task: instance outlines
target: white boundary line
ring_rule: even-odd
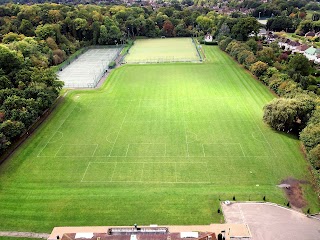
[[[94,156],[94,155],[99,146],[99,144],[96,144],[96,147],[92,155],[93,158]]]
[[[182,102],[182,107],[183,117],[183,121],[185,133],[185,142],[187,153],[186,151],[187,157],[190,157],[188,143],[187,127],[185,113],[185,104],[186,103]]]
[[[202,147],[203,157],[207,157],[206,156],[204,148],[204,144],[202,144]]]
[[[61,144],[61,145],[55,154],[54,157],[56,157],[58,153],[64,144]]]
[[[246,155],[244,151],[241,143],[239,143],[240,147],[244,157],[246,157]]]
[[[75,104],[73,105],[75,105],[64,120],[63,120],[59,126],[53,134],[49,139],[45,145],[38,154],[37,157],[42,157],[40,156],[39,156],[43,151],[54,136],[55,136],[56,132],[58,132],[61,127],[66,121],[71,114],[77,106],[79,104],[77,103]],[[53,156],[48,156],[51,157],[55,157]],[[39,146],[41,144],[40,142]]]
[[[106,141],[112,144],[116,142],[114,142],[110,141],[109,138],[110,135],[116,132],[117,131],[111,131],[108,135],[107,133],[106,140]]]
[[[60,134],[60,138],[57,139],[53,141],[51,141],[52,137],[50,140],[47,144],[52,143],[54,143],[63,138],[64,136],[63,132],[59,131],[56,131],[53,137],[58,133]]]
[[[131,104],[131,101],[130,103],[123,119],[118,132],[115,140],[111,150],[110,151],[109,155],[110,157],[113,150],[118,138],[121,131],[126,118],[130,108]]]
[[[115,162],[114,169],[113,171],[109,182],[112,182],[113,180],[113,179],[117,165],[118,162]]]
[[[87,172],[91,162],[89,162],[85,171],[81,180],[82,183],[83,181],[83,180]]]

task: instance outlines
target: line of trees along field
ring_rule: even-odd
[[[316,86],[317,80],[314,74],[319,73],[304,55],[298,54],[290,55],[281,49],[276,42],[267,45],[263,45],[263,41],[251,38],[245,42],[233,39],[230,34],[221,37],[219,43],[219,47],[226,52],[241,64],[272,90],[280,96],[269,103],[264,108],[264,113],[263,120],[273,128],[278,131],[289,133],[299,136],[303,144],[310,162],[315,182],[319,190],[320,184],[320,97],[315,93],[319,93],[319,88]]]

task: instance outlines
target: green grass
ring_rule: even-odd
[[[270,201],[282,204],[286,203],[283,193],[276,186],[281,180],[290,176],[300,179],[310,179],[306,162],[299,150],[299,140],[290,136],[272,131],[262,121],[262,107],[274,97],[266,88],[216,47],[204,46],[208,62],[203,64],[186,64],[125,65],[112,72],[101,90],[69,92],[63,104],[55,110],[48,121],[8,160],[0,166],[0,230],[32,231],[49,232],[55,226],[159,224],[207,224],[220,221],[223,217],[217,213],[219,199],[256,200],[261,201],[264,195]],[[305,188],[312,212],[319,211],[319,206],[312,188]]]
[[[199,61],[200,59],[196,48],[191,38],[165,38],[163,39],[139,39],[135,41],[133,46],[130,48],[129,53],[125,58],[125,62],[129,63],[152,62],[172,62]]]

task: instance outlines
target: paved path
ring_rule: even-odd
[[[0,231],[0,236],[18,237],[33,238],[37,238],[48,239],[49,235],[50,234],[45,233],[41,233],[27,232],[23,232],[7,231]]]
[[[252,235],[252,239],[257,240],[267,240],[271,239],[284,240],[313,240],[320,239],[320,221],[316,219],[310,218],[299,212],[272,204],[266,203],[233,203],[229,205],[222,204],[223,212],[225,217],[226,223],[243,223],[248,225]]]

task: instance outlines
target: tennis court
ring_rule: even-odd
[[[109,63],[114,60],[120,52],[121,48],[94,48],[88,50],[69,65],[61,71],[58,74],[59,79],[65,83],[64,87],[69,88],[90,88],[95,87],[108,68]]]

